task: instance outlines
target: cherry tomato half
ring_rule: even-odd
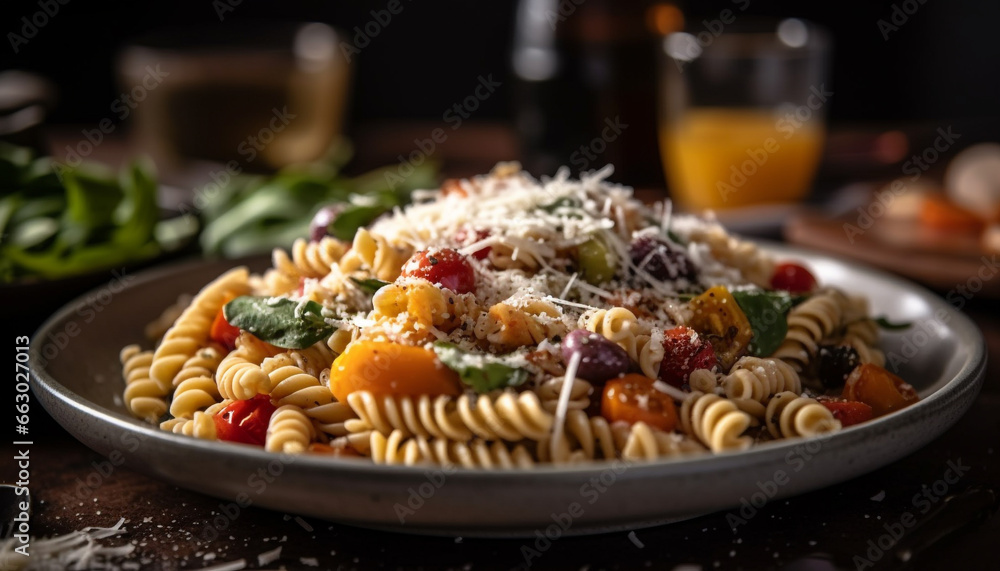
[[[433,248],[415,253],[403,266],[401,274],[405,277],[419,277],[459,293],[469,293],[475,290],[475,276],[474,271],[468,259],[456,250],[448,248]]]
[[[240,334],[240,329],[230,324],[226,319],[224,315],[223,308],[220,308],[210,328],[210,339],[224,346],[231,351],[235,348],[235,342]]]
[[[919,397],[913,387],[905,382],[900,378],[881,367],[871,364],[864,364],[857,367],[850,375],[845,383],[842,396],[848,400],[862,402],[868,405],[872,408],[874,416],[881,416],[908,406],[918,401]]]
[[[873,419],[873,412],[872,407],[862,402],[844,400],[839,398],[819,398],[818,401],[825,407],[830,410],[835,418],[840,421],[843,427],[851,426]]]
[[[802,266],[796,263],[786,262],[777,265],[771,278],[771,289],[787,291],[793,293],[806,293],[811,291],[817,286],[817,280],[809,270]]]
[[[217,439],[261,446],[265,443],[266,435],[270,419],[276,408],[268,395],[258,395],[248,400],[236,401],[225,407],[214,417]]]
[[[486,230],[473,230],[466,228],[462,228],[457,231],[455,235],[455,239],[458,244],[464,244],[470,241],[470,245],[488,238],[492,234]],[[492,250],[492,246],[485,246],[470,255],[478,260],[483,260],[487,258]],[[470,234],[474,234],[474,238],[470,238]]]
[[[692,371],[699,369],[711,369],[719,364],[713,345],[688,327],[680,326],[664,332],[664,356],[659,369],[659,379],[678,388],[682,387],[687,381]]]
[[[610,380],[606,383],[601,404],[601,415],[610,422],[622,421],[632,424],[641,421],[653,427],[666,431],[672,431],[677,421],[677,410],[672,398],[668,395],[657,390],[653,386],[654,380],[637,374],[629,374],[619,378]]]

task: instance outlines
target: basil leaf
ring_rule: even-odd
[[[797,299],[786,292],[778,291],[749,290],[730,292],[746,316],[752,328],[753,335],[749,348],[752,355],[760,357],[771,355],[779,348],[787,333],[787,313],[796,303]]]
[[[350,277],[351,281],[357,285],[358,287],[367,292],[373,294],[383,287],[390,284],[390,282],[385,281],[374,278],[361,280],[353,277]]]
[[[528,371],[510,366],[504,363],[502,358],[486,354],[472,353],[467,352],[450,343],[438,341],[433,344],[433,348],[439,359],[449,368],[458,373],[461,381],[478,393],[485,393],[490,391],[507,387],[516,387],[527,381],[529,376]]]
[[[322,306],[314,301],[299,302],[288,298],[242,296],[234,299],[225,305],[223,312],[225,319],[232,325],[246,331],[271,344],[285,349],[304,349],[331,335],[336,328],[327,323],[322,315]]]
[[[884,316],[880,316],[873,319],[880,328],[891,331],[897,331],[904,330],[912,326],[912,322],[899,322],[895,323],[891,322]]]
[[[329,233],[340,240],[352,241],[359,228],[366,226],[380,216],[393,208],[384,204],[362,205],[351,204],[343,210],[328,227]]]

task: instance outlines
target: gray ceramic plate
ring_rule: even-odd
[[[476,535],[532,535],[557,521],[571,533],[590,533],[658,524],[706,513],[798,494],[846,480],[892,462],[921,447],[951,426],[969,407],[980,390],[986,363],[984,342],[975,325],[934,294],[893,276],[801,250],[775,248],[779,255],[806,260],[822,281],[871,296],[875,313],[915,323],[909,331],[886,335],[884,346],[893,361],[898,357],[900,374],[917,388],[923,400],[905,410],[837,433],[821,441],[790,440],[763,445],[745,452],[639,464],[593,464],[569,468],[542,468],[531,471],[453,471],[447,474],[418,468],[375,466],[359,460],[318,457],[280,457],[250,446],[198,440],[163,432],[128,416],[120,401],[122,387],[117,357],[120,347],[143,338],[143,327],[181,292],[193,292],[231,265],[225,262],[197,262],[148,272],[119,287],[81,298],[52,317],[33,338],[31,353],[35,392],[48,411],[74,436],[103,455],[173,484],[220,498],[355,525],[417,533]]]

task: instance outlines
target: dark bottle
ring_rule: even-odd
[[[574,173],[600,168],[609,163],[615,164],[615,181],[635,186],[664,186],[656,133],[655,100],[656,87],[655,50],[658,37],[646,24],[652,5],[644,1],[614,2],[606,0],[520,0],[512,52],[514,114],[522,146],[522,162],[533,174],[552,174],[561,165],[568,165]]]

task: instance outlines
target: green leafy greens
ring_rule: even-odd
[[[223,315],[230,324],[276,346],[287,349],[304,349],[331,335],[336,328],[325,321],[322,314],[323,306],[313,301],[295,301],[287,298],[269,297],[241,296],[232,300],[224,306]]]
[[[516,387],[527,381],[529,377],[528,371],[507,365],[501,357],[485,354],[472,353],[464,351],[453,344],[439,341],[433,344],[433,349],[440,360],[449,368],[458,373],[461,381],[478,393],[485,393],[490,391],[507,387]]]
[[[751,354],[755,356],[767,356],[773,354],[781,344],[787,333],[787,312],[803,299],[799,296],[792,296],[788,292],[778,291],[748,290],[731,292],[733,297],[745,314],[751,326],[753,334],[749,349]]]
[[[315,162],[288,166],[273,175],[235,175],[215,192],[203,192],[200,197],[201,213],[206,225],[200,240],[205,252],[235,257],[282,247],[286,248],[297,238],[308,235],[310,220],[319,208],[329,204],[343,204],[343,208],[328,229],[329,233],[341,240],[350,241],[358,229],[396,207],[409,204],[413,189],[436,187],[436,166],[429,161],[413,168],[413,172],[404,178],[397,174],[397,167],[386,167],[353,177],[341,172],[353,154],[350,145],[342,140],[330,149],[326,157]]]
[[[30,149],[0,143],[0,281],[7,282],[33,278],[56,279],[154,257],[164,250],[181,245],[196,234],[197,226],[191,216],[161,222],[157,198],[158,187],[151,165],[144,161],[136,161],[116,173],[98,164],[86,162],[75,167],[62,166],[48,157],[36,158]]]

